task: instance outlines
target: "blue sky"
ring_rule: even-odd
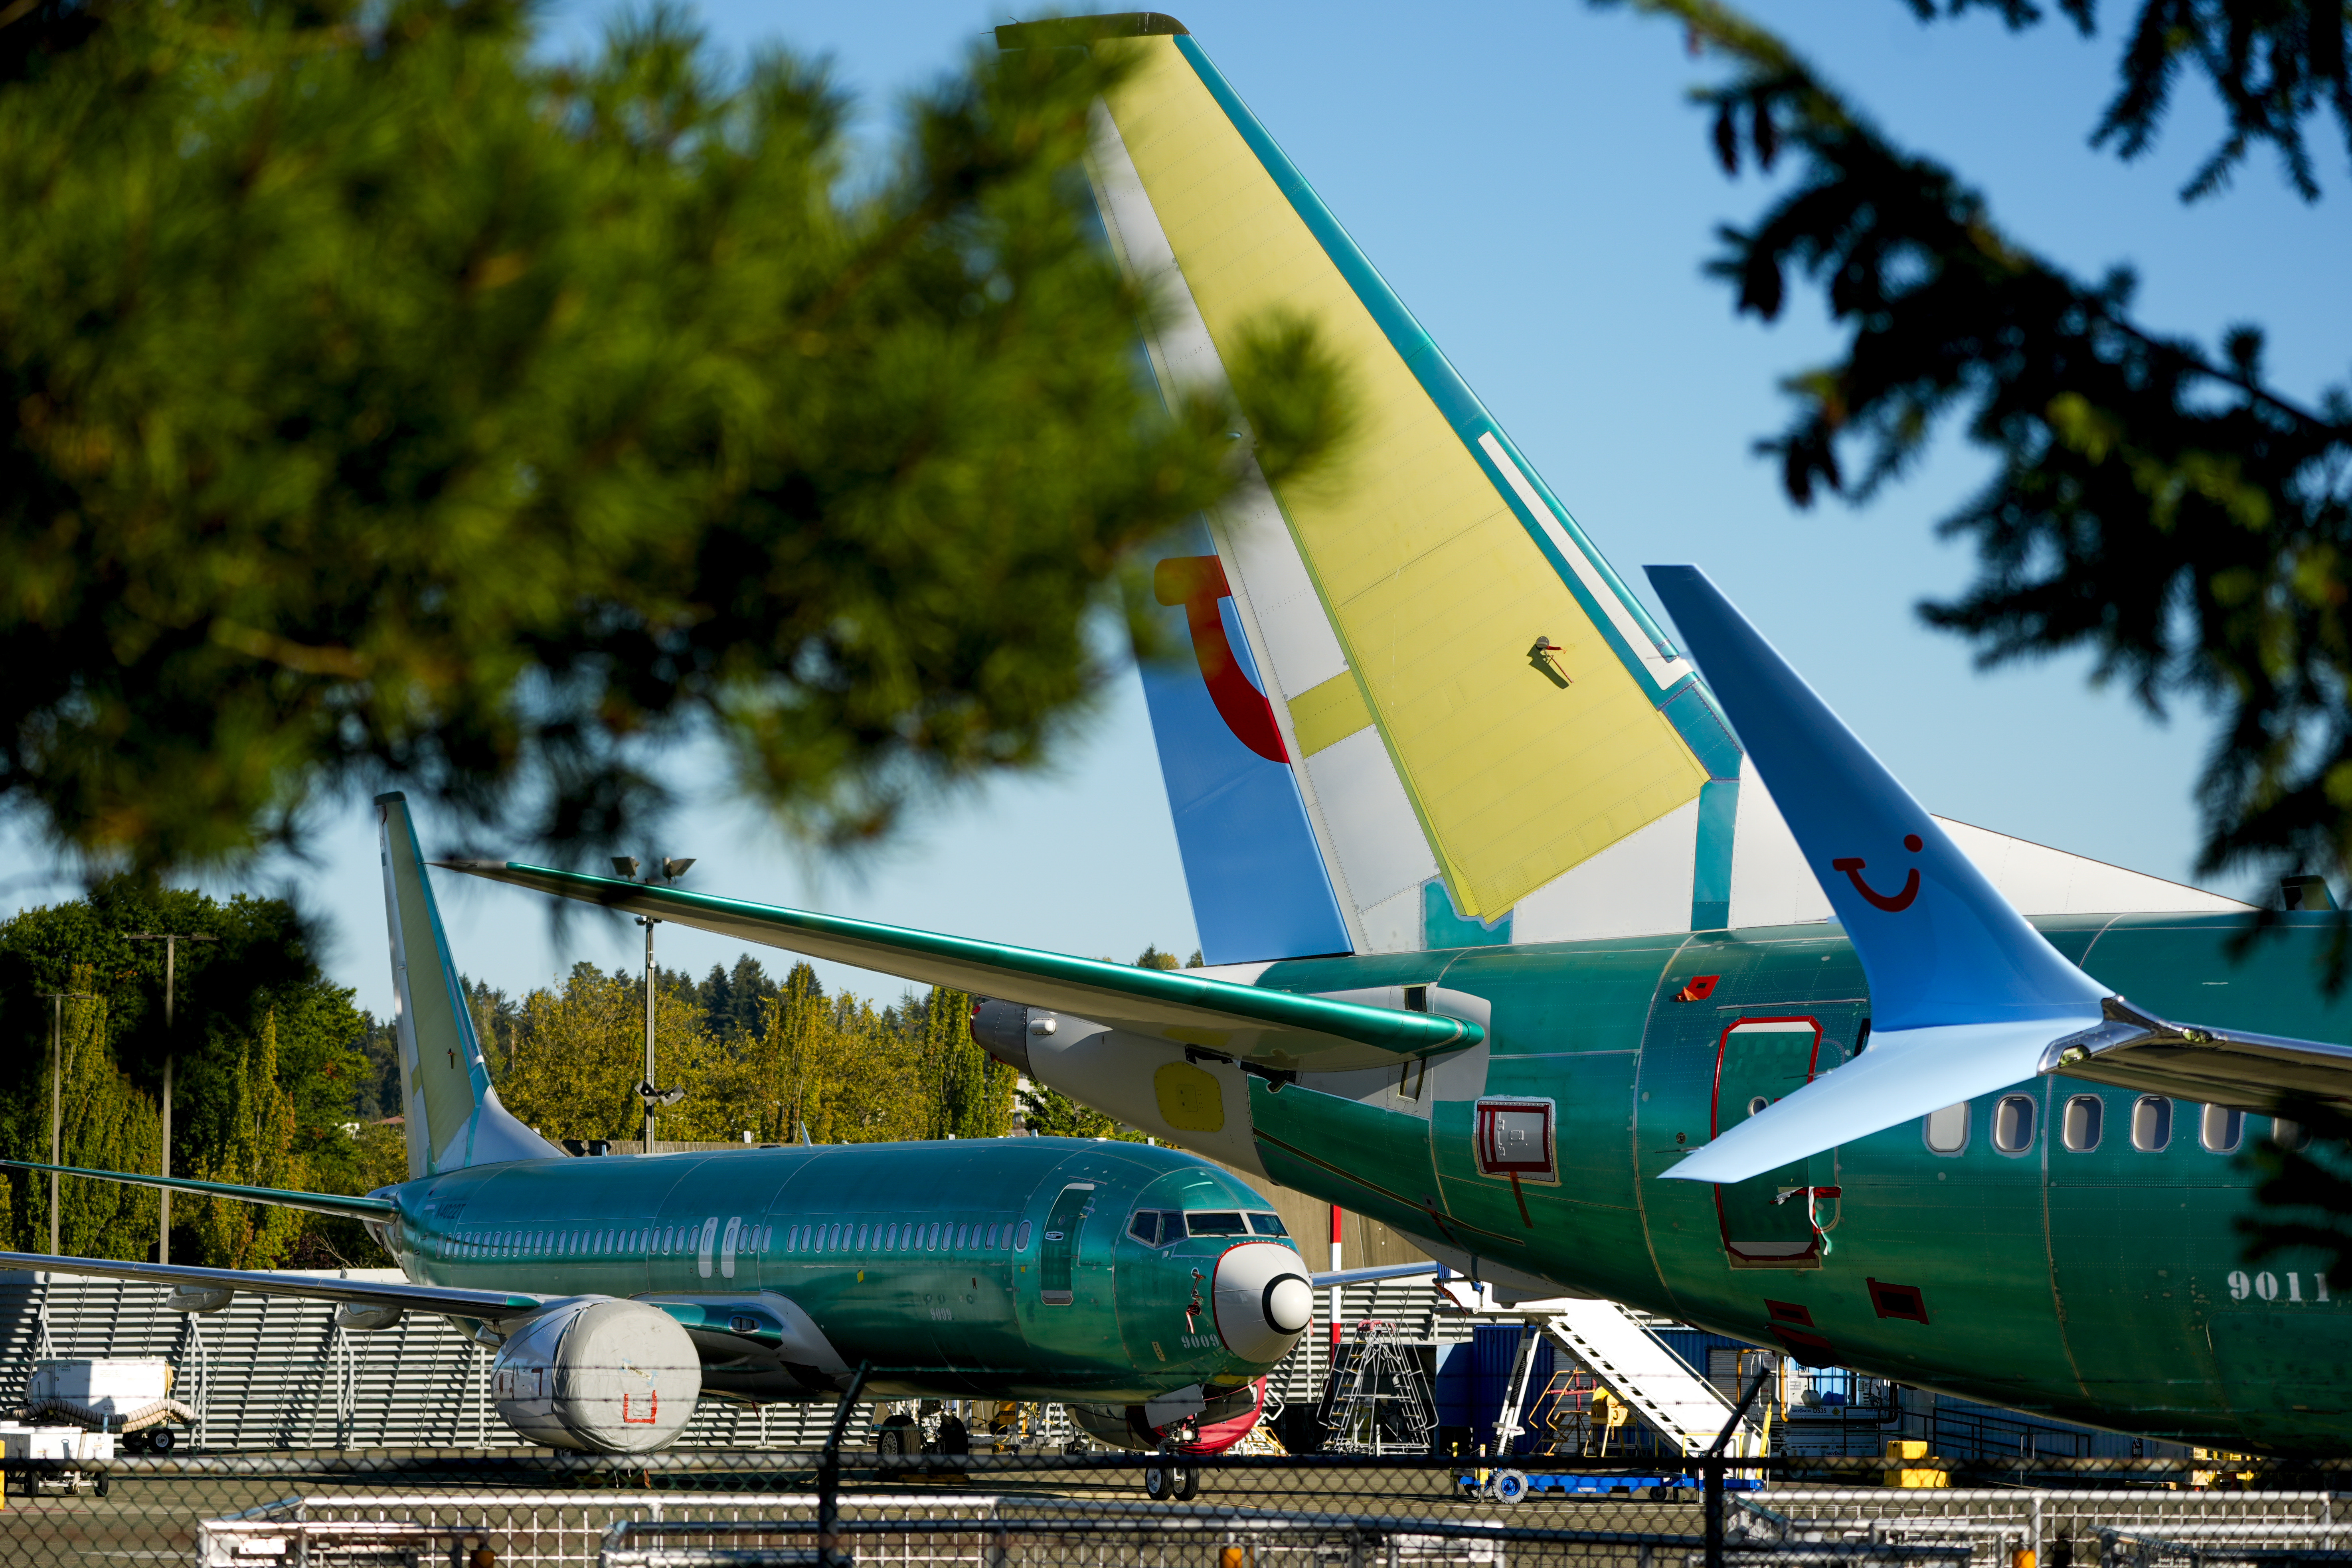
[[[1719,173],[1685,90],[1712,73],[1667,26],[1570,4],[1446,7],[1186,1],[1179,14],[1628,581],[1650,560],[1701,562],[1934,810],[2158,874],[2186,878],[2197,835],[2189,791],[2210,729],[2194,712],[2160,727],[2070,660],[1983,674],[1965,644],[1921,627],[1912,607],[1968,580],[1966,551],[1934,539],[1933,525],[1987,473],[1983,459],[1951,441],[1869,509],[1793,510],[1750,445],[1783,419],[1776,380],[1826,354],[1832,340],[1805,307],[1771,329],[1733,317],[1727,291],[1700,274],[1717,225],[1750,217],[1765,192]],[[1981,191],[2011,236],[2078,270],[2133,263],[2147,325],[2210,340],[2240,319],[2271,325],[2273,373],[2294,394],[2346,381],[2352,352],[2352,214],[2340,137],[2316,132],[2326,200],[2305,206],[2259,154],[2224,195],[2185,209],[2174,193],[2211,141],[2216,114],[2190,84],[2157,153],[2127,168],[2084,144],[2107,92],[2116,41],[2054,26],[2012,37],[1988,16],[1923,28],[1901,0],[1773,1],[1748,9],[1791,39],[1901,142],[1949,162]],[[814,864],[726,800],[703,792],[669,836],[702,889],[1087,954],[1129,958],[1148,942],[1189,952],[1195,936],[1139,688],[1128,674],[1045,775],[1003,780],[922,812],[893,848],[857,866]],[[901,91],[937,75],[1007,14],[955,3],[705,4],[697,10],[722,48],[772,42],[831,58],[866,108],[861,133],[879,141]],[[555,927],[532,894],[444,882],[444,905],[462,967],[514,991],[547,982],[579,958],[631,963],[635,933],[591,915]],[[334,923],[331,969],[380,1013],[388,1002],[380,878],[363,802],[330,816],[314,864],[274,866],[252,886],[290,885]],[[6,840],[5,904],[41,903],[70,892],[18,833]],[[613,7],[575,2],[550,12],[551,48],[587,47]],[[731,962],[740,945],[666,929],[665,963]],[[899,985],[835,969],[832,978],[894,997]]]

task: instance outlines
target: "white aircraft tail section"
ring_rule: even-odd
[[[394,1022],[411,1179],[464,1166],[521,1159],[562,1157],[563,1152],[516,1120],[499,1103],[490,1081],[459,976],[448,949],[404,795],[394,793],[377,797],[394,997]]]
[[[1360,423],[1350,453],[1333,473],[1275,487],[1255,474],[1231,501],[1164,545],[1151,580],[1175,662],[1142,673],[1202,949],[1210,963],[1595,938],[1825,918],[1829,908],[1703,682],[1186,29],[1165,16],[1134,14],[999,28],[1003,47],[1066,47],[1078,37],[1132,55],[1134,71],[1097,111],[1089,171],[1111,248],[1160,305],[1145,346],[1163,388],[1227,390],[1227,370],[1256,325],[1280,315],[1308,319],[1351,374]],[[2205,895],[1989,835],[1978,846],[2071,911],[2112,893],[2108,909],[2227,907]],[[2030,913],[2060,912],[2032,895],[2017,902]]]

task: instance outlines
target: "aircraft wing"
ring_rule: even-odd
[[[166,1177],[65,1166],[22,1160],[0,1159],[0,1168],[20,1169],[253,1202],[362,1220],[386,1220],[398,1215],[398,1205],[387,1198],[304,1192],[178,1177]]]
[[[2100,1023],[2053,1042],[2044,1051],[2041,1071],[2166,1096],[2292,1118],[2298,1104],[2316,1102],[2352,1112],[2352,1047],[2172,1022],[2140,1010],[2118,996],[2105,999]]]
[[[26,1253],[0,1252],[0,1268],[36,1270],[353,1303],[491,1321],[527,1314],[540,1309],[555,1297],[399,1282],[363,1281]]]
[[[1038,1009],[1065,1012],[1130,1032],[1213,1051],[1277,1071],[1349,1071],[1465,1049],[1484,1040],[1484,1029],[1473,1020],[1292,994],[1180,971],[1160,971],[573,873],[512,862],[470,861],[435,862],[451,869],[621,911]]]

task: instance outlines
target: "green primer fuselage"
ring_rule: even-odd
[[[1818,1071],[1847,1059],[1869,1015],[1868,993],[1853,948],[1834,924],[1277,963],[1256,983],[1305,992],[1436,983],[1490,1002],[1493,1019],[1483,1072],[1432,1068],[1423,1102],[1407,1098],[1395,1072],[1249,1086],[1254,1137],[1271,1177],[1484,1260],[1746,1339],[1976,1399],[2125,1431],[2279,1452],[2352,1451],[2352,1321],[2307,1254],[2248,1261],[2238,1222],[2253,1211],[2249,1151],[2271,1124],[2248,1115],[2237,1153],[2205,1147],[2202,1106],[2173,1104],[2165,1147],[2134,1145],[2135,1093],[2060,1077],[2028,1082],[1970,1104],[1961,1149],[1937,1154],[1916,1121],[1734,1187],[1655,1179],[1716,1130],[1804,1082],[1809,1019],[1819,1026]],[[2287,916],[2286,930],[2232,958],[2241,917],[2134,915],[2037,921],[2061,952],[2137,1005],[2179,1020],[2327,1041],[2352,1040],[2352,999],[2323,997],[2313,964],[2332,916]],[[1551,1099],[1558,1106],[1558,1185],[1479,1175],[1473,1142],[1475,1095]],[[2031,1099],[2034,1124],[2019,1153],[1995,1147],[1993,1107],[2010,1093]],[[2075,1153],[2061,1135],[2066,1104],[2093,1096],[2103,1113],[2096,1147]],[[1796,1186],[1841,1189],[1818,1202],[1827,1255],[1814,1242],[1802,1193],[1784,1205],[1771,1199]],[[1701,976],[1719,977],[1703,999],[1676,999]]]
[[[1268,1211],[1265,1200],[1230,1175],[1180,1151],[1118,1142],[1025,1138],[806,1147],[519,1162],[455,1170],[391,1188],[402,1214],[381,1231],[408,1277],[433,1284],[647,1299],[681,1321],[703,1354],[706,1388],[747,1398],[808,1397],[839,1386],[811,1349],[810,1327],[847,1367],[872,1363],[874,1394],[1138,1402],[1194,1384],[1238,1385],[1268,1370],[1231,1353],[1221,1340],[1204,1282],[1233,1238],[1194,1237],[1156,1248],[1126,1234],[1134,1209]]]

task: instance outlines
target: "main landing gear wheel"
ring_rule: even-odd
[[[903,1414],[889,1417],[875,1433],[877,1454],[885,1459],[903,1458],[908,1454],[914,1428],[912,1419]]]

